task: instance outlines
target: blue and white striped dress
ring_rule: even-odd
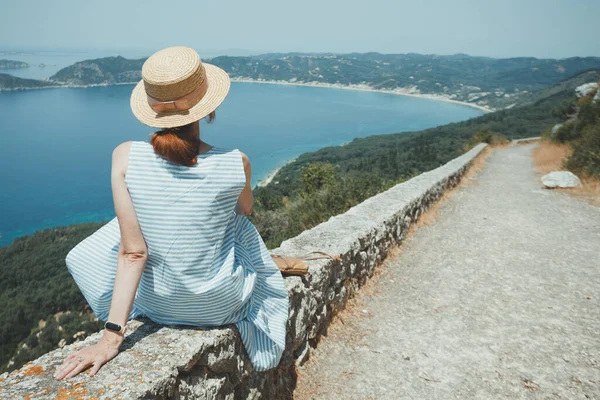
[[[281,273],[271,258],[260,235],[246,216],[235,214],[235,207],[246,180],[240,150],[234,149],[214,148],[198,156],[198,163],[192,167],[175,164],[155,154],[149,141],[133,141],[130,148],[128,169],[125,178],[148,250],[148,258],[129,319],[144,315],[158,323],[210,327],[233,323],[238,327],[245,348],[255,369],[261,371],[276,367],[284,350],[288,315],[288,297]],[[81,242],[69,252],[66,258],[67,267],[97,317],[103,321],[108,318],[121,238],[117,217]]]

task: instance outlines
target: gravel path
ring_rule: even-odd
[[[300,367],[296,399],[449,399],[456,398],[499,399],[503,398],[560,399],[600,399],[600,210],[565,193],[543,189],[533,166],[531,152],[535,143],[494,150],[472,185],[461,185],[440,208],[433,224],[420,228],[407,239],[374,279],[377,293],[357,296],[357,305],[342,313],[343,323],[336,321],[306,364]]]

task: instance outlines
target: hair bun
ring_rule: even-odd
[[[184,126],[175,128],[166,128],[156,132],[152,136],[150,141],[154,149],[155,153],[174,163],[189,166],[194,166],[197,162],[197,157],[200,146],[200,141],[199,136],[193,131],[193,124],[189,124]]]

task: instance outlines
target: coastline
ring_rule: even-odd
[[[50,81],[43,81],[46,82],[52,82],[57,84],[55,85],[44,86],[38,87],[28,87],[6,88],[0,88],[0,92],[24,91],[29,90],[53,89],[58,88],[81,88],[104,87],[110,86],[129,85],[135,85],[140,81],[132,82],[122,82],[94,84],[82,85],[64,84],[60,84],[60,82]]]
[[[300,86],[318,88],[323,88],[362,91],[407,96],[432,100],[441,101],[467,106],[488,113],[492,112],[497,110],[476,104],[452,99],[448,96],[437,94],[431,94],[411,93],[407,88],[385,89],[375,89],[366,84],[356,84],[348,85],[319,82],[296,82],[268,80],[259,80],[241,77],[230,77],[231,82],[252,83],[277,85]],[[108,86],[129,85],[136,85],[139,81],[133,82],[121,82],[81,85],[67,84],[61,84],[57,81],[55,85],[36,87],[0,88],[0,92],[7,91],[5,92],[59,88],[84,88]],[[53,82],[47,80],[44,82]]]
[[[286,161],[284,164],[269,172],[264,178],[260,179],[257,180],[257,183],[255,187],[264,187],[271,183],[274,178],[281,169],[287,165],[295,161],[297,159],[296,157]]]
[[[444,95],[412,93],[408,92],[407,89],[399,88],[389,90],[383,89],[375,89],[366,84],[345,85],[341,84],[334,84],[318,82],[311,82],[307,83],[303,82],[276,81],[272,80],[257,80],[249,78],[237,77],[233,77],[229,79],[233,82],[251,83],[281,85],[301,86],[310,87],[348,90],[361,91],[399,95],[447,102],[471,107],[487,113],[493,112],[497,110],[475,104],[452,99]]]

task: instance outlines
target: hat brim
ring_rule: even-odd
[[[198,103],[188,110],[164,113],[160,113],[153,110],[149,104],[145,90],[143,79],[135,86],[131,94],[130,103],[133,114],[142,123],[151,127],[162,128],[166,128],[182,126],[201,119],[208,115],[218,107],[223,101],[227,95],[230,87],[230,79],[227,73],[223,69],[211,64],[203,63],[205,70],[208,87],[206,93]]]

